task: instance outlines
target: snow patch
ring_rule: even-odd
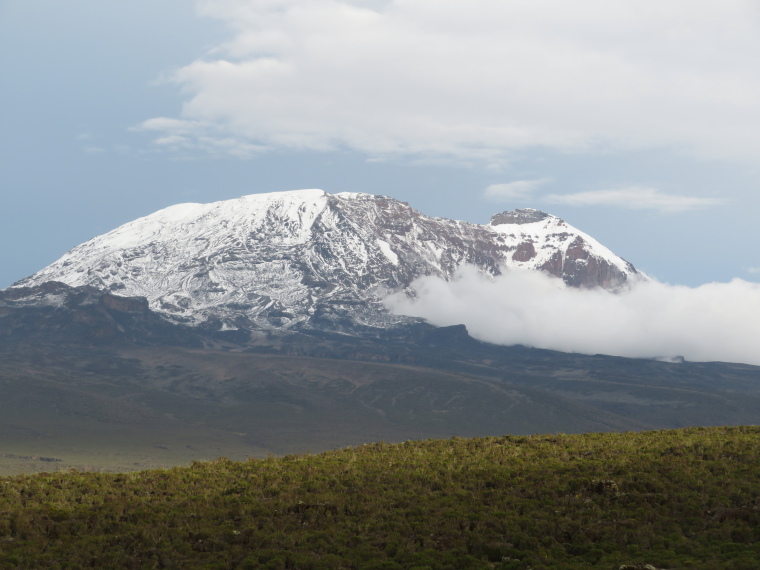
[[[376,239],[377,243],[381,251],[389,261],[395,265],[399,265],[399,260],[398,256],[391,248],[390,243],[380,239]]]

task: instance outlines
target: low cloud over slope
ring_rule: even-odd
[[[423,277],[413,283],[414,299],[400,292],[386,298],[386,304],[392,312],[421,317],[438,326],[465,323],[473,337],[493,343],[506,345],[519,344],[569,352],[596,353],[634,357],[684,356],[687,360],[740,362],[760,365],[760,353],[757,349],[760,333],[760,284],[736,279],[728,283],[712,283],[693,288],[653,282],[638,283],[629,290],[616,294],[597,289],[587,290],[568,288],[559,280],[538,272],[510,271],[497,278],[484,276],[471,267],[465,267],[450,283],[435,277]]]

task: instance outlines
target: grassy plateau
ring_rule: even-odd
[[[757,568],[760,557],[760,427],[724,427],[599,434],[460,438],[370,444],[323,453],[234,461],[223,459],[167,469],[127,473],[53,472],[0,478],[0,568],[286,568],[448,569],[631,568]]]

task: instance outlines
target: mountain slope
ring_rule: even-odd
[[[574,287],[603,287],[614,290],[645,276],[590,237],[557,218],[534,210],[498,213],[488,226],[426,216],[392,198],[355,193],[329,194],[319,190],[298,191],[255,195],[209,204],[179,204],[126,224],[73,249],[56,262],[13,286],[20,287],[58,281],[74,286],[89,286],[120,295],[146,297],[151,308],[173,322],[204,326],[213,330],[245,329],[262,330],[304,329],[352,331],[358,326],[387,327],[410,319],[390,315],[380,303],[387,292],[404,288],[422,274],[450,278],[462,264],[471,264],[492,275],[514,267],[544,270]]]
[[[672,363],[560,353],[520,347],[497,347],[468,339],[462,327],[435,329],[420,324],[417,336],[380,342],[336,334],[294,334],[249,348],[228,351],[187,346],[153,346],[126,341],[88,346],[38,338],[16,342],[0,336],[0,473],[77,468],[131,470],[223,456],[234,458],[324,450],[375,441],[401,441],[439,437],[563,432],[572,433],[658,429],[696,425],[758,424],[760,406],[759,367],[716,363]],[[32,457],[52,457],[62,460],[54,465]]]

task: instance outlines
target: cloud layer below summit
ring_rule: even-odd
[[[654,281],[637,284],[626,291],[616,294],[601,290],[583,290],[566,287],[561,281],[538,272],[511,271],[495,278],[484,276],[471,267],[465,267],[449,283],[435,277],[426,277],[416,280],[412,287],[416,294],[414,300],[401,292],[390,296],[385,303],[395,313],[421,317],[438,326],[465,324],[473,337],[496,344],[511,345],[518,344],[561,351],[649,358],[682,356],[691,361],[727,361],[760,365],[757,342],[760,337],[760,284],[737,279],[727,283],[712,283],[697,287],[673,286]]]

